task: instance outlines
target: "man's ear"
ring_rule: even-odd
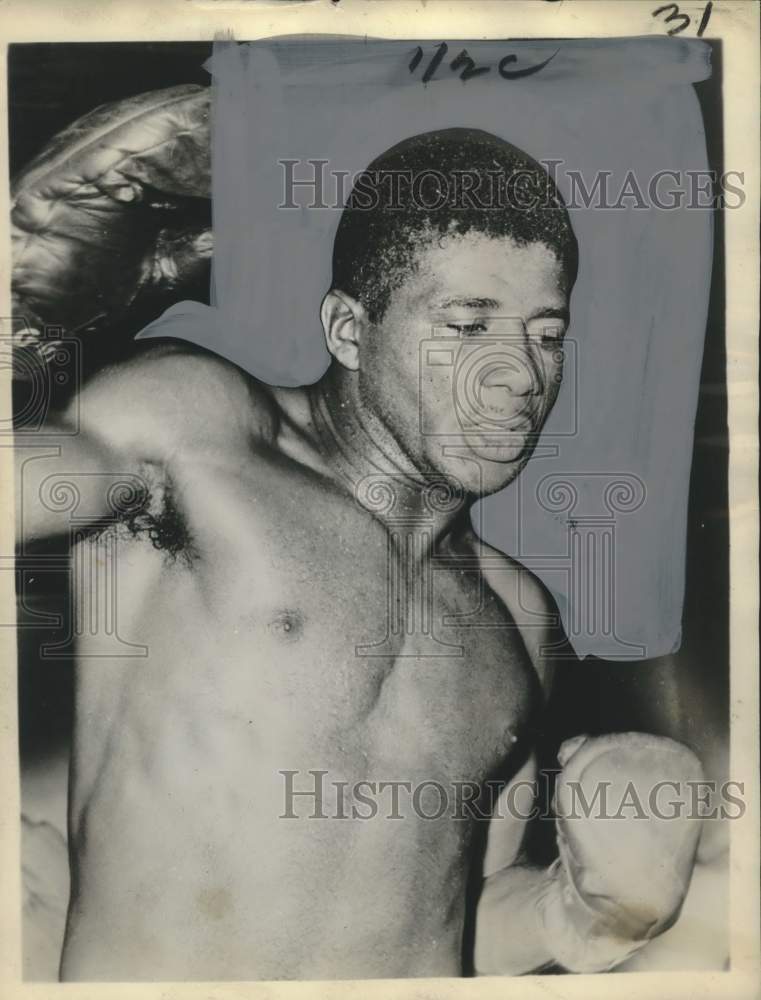
[[[328,351],[346,369],[356,371],[359,367],[359,341],[368,324],[366,310],[357,300],[337,289],[331,289],[326,295],[322,302],[320,314]]]

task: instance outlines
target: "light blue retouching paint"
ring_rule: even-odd
[[[480,128],[500,135],[540,160],[562,160],[555,179],[567,202],[571,197],[568,171],[578,171],[590,189],[597,171],[610,171],[609,188],[614,203],[630,170],[647,197],[649,179],[659,171],[706,171],[705,137],[693,83],[710,75],[710,49],[702,42],[667,38],[449,43],[448,58],[430,84],[419,82],[435,43],[424,43],[424,59],[414,75],[407,67],[417,43],[340,38],[282,38],[243,45],[216,43],[213,58],[213,200],[215,247],[212,308],[180,302],[139,335],[179,337],[203,344],[270,384],[296,385],[314,382],[328,365],[317,310],[329,285],[332,242],[339,212],[307,208],[308,191],[295,196],[301,208],[283,210],[283,159],[326,159],[328,170],[358,171],[401,138],[453,125]],[[473,516],[484,540],[517,557],[543,579],[555,594],[576,653],[624,659],[662,655],[678,648],[684,587],[686,514],[695,412],[708,300],[712,251],[711,215],[708,210],[637,208],[630,197],[621,209],[580,208],[570,212],[580,246],[580,274],[574,293],[564,386],[535,456],[514,485],[477,505]],[[506,68],[530,67],[556,53],[541,73],[519,80],[502,80],[495,67],[511,52],[518,58]],[[447,64],[463,48],[490,73],[462,82]],[[690,188],[670,176],[659,190]]]

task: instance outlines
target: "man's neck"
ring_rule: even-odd
[[[322,379],[307,390],[316,444],[328,472],[355,497],[358,503],[382,521],[403,519],[413,523],[418,519],[438,540],[469,525],[469,508],[473,498],[454,492],[451,487],[452,480],[444,474],[420,469],[396,440],[382,421],[362,407],[347,381],[331,368]]]

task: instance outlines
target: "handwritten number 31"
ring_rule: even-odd
[[[676,3],[668,3],[652,11],[652,16],[657,17],[668,12],[668,14],[665,18],[665,24],[674,21],[680,22],[668,30],[668,35],[671,36],[678,34],[687,29],[691,23],[691,18],[682,12]],[[713,3],[709,0],[704,9],[697,32],[697,37],[702,37],[710,19]]]

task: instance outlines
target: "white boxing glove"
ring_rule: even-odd
[[[559,857],[548,870],[546,883],[537,903],[539,921],[546,944],[558,963],[571,972],[586,973],[607,971],[627,959],[675,922],[687,894],[702,824],[690,811],[691,783],[703,778],[699,759],[683,745],[669,739],[638,733],[624,733],[595,738],[577,737],[562,744],[558,756],[563,769],[557,780],[554,797]],[[659,782],[669,782],[658,796],[653,793]]]

